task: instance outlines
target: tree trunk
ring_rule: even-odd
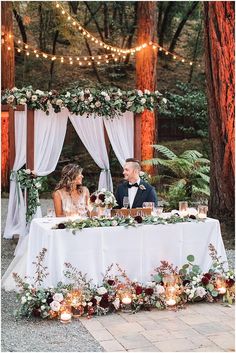
[[[176,46],[177,42],[178,39],[182,31],[182,30],[188,19],[191,15],[199,3],[199,1],[196,1],[192,3],[192,5],[188,11],[179,24],[171,42],[169,49],[169,52],[173,52]]]
[[[104,2],[103,5],[104,12],[103,10],[104,18],[104,35],[105,39],[108,39],[109,35],[109,13],[108,6],[106,2]]]
[[[192,61],[195,62],[197,58],[197,52],[199,43],[200,35],[201,37],[202,27],[202,21],[201,19],[200,25],[198,30],[193,52]],[[194,63],[190,68],[189,79],[188,78],[188,83],[191,83],[194,69],[195,65]]]
[[[19,29],[22,37],[22,41],[25,43],[27,43],[27,36],[24,24],[23,23],[22,17],[19,15],[15,9],[13,9],[13,12],[16,20],[18,24]]]
[[[204,2],[205,40],[205,58],[208,100],[209,118],[209,130],[211,149],[211,168],[210,187],[211,193],[209,205],[210,215],[219,218],[227,214],[234,216],[234,159],[235,155],[234,138],[234,110],[235,106],[234,99],[234,82],[235,78],[234,74],[235,70],[234,59],[234,36],[235,30],[234,23],[235,19],[234,2],[230,1],[220,1],[218,2]]]
[[[157,56],[151,45],[146,47],[146,48],[136,53],[136,88],[142,90],[147,89],[151,91],[155,91],[156,77]],[[138,1],[137,16],[137,44],[140,45],[151,41],[155,42],[156,24],[156,1]],[[150,145],[154,144],[155,138],[155,113],[147,110],[140,114],[141,118],[137,117],[137,124],[139,120],[141,124],[141,134],[140,138],[141,144],[141,155],[136,153],[136,157],[144,160],[153,158],[153,147]],[[152,167],[148,166],[144,169],[149,172],[152,172]],[[138,125],[136,125],[137,131],[139,131]],[[136,142],[138,138],[136,135]]]
[[[164,35],[166,31],[166,27],[168,22],[168,18],[171,10],[174,5],[174,2],[170,1],[169,2],[165,10],[162,23],[161,26],[159,34],[159,45],[162,46],[163,46],[164,40]]]
[[[54,66],[55,62],[53,61],[52,60],[50,67],[50,77],[48,86],[48,90],[50,90],[52,85],[53,78],[53,74]],[[54,36],[53,45],[52,54],[55,54],[56,52],[56,46],[57,40],[59,33],[59,32],[57,29]]]
[[[14,44],[13,26],[12,9],[12,2],[8,1],[1,1],[1,27],[2,33],[1,64],[2,65],[1,78],[1,87],[3,90],[8,88],[10,89],[14,87],[15,83],[15,67]],[[9,185],[9,125],[9,114],[4,113],[2,117],[1,132],[1,147],[2,153],[1,162],[2,188],[7,189]]]

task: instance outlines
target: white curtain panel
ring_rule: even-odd
[[[10,181],[10,190],[9,197],[8,210],[5,229],[4,234],[4,238],[11,239],[15,233],[16,234],[25,235],[26,230],[26,226],[25,213],[26,212],[24,199],[22,191],[19,186],[14,179]],[[25,111],[16,111],[14,120],[15,124],[15,159],[13,169],[13,171],[18,171],[26,162],[26,128],[27,106],[25,106]]]
[[[107,131],[108,136],[115,154],[120,163],[123,167],[127,158],[133,158],[134,154],[134,116],[133,112],[126,111],[122,116],[118,118],[110,119],[103,118],[104,123]]]
[[[69,117],[78,135],[89,153],[96,163],[102,170],[100,174],[99,181],[98,189],[104,188],[108,190],[113,191],[113,187],[111,175],[110,170],[109,161],[106,147],[104,133],[104,126],[102,118],[93,116],[87,117],[87,115],[79,116],[72,114]]]
[[[40,176],[45,176],[49,174],[54,171],[57,165],[62,149],[64,142],[67,126],[68,114],[68,110],[64,108],[61,112],[55,113],[51,108],[48,116],[44,111],[37,110],[35,111],[34,134],[34,169],[36,174]]]

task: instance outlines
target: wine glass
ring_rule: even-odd
[[[50,218],[54,216],[54,212],[52,208],[48,208],[47,211],[47,216],[45,217]]]
[[[87,206],[87,208],[89,212],[89,216],[91,219],[91,213],[94,207],[94,205],[89,202]]]
[[[127,209],[129,206],[129,198],[126,196],[124,196],[123,199],[123,207]]]

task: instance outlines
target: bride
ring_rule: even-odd
[[[80,213],[84,213],[90,197],[88,188],[82,185],[83,176],[82,173],[82,169],[79,165],[73,164],[67,164],[62,170],[61,179],[55,188],[53,195],[53,199],[56,217],[67,216]]]

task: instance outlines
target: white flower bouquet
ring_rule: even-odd
[[[101,189],[94,192],[90,197],[90,202],[93,206],[97,207],[101,207],[112,208],[118,205],[115,197],[113,193],[105,189]]]

